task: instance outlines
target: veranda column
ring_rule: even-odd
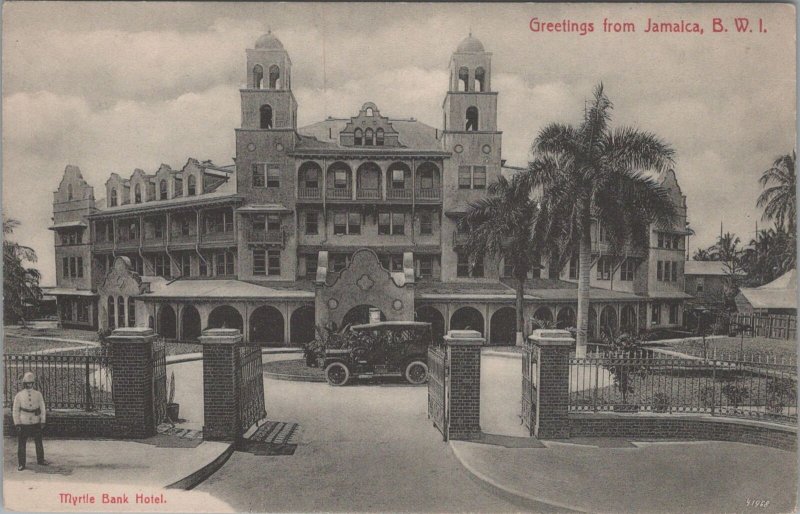
[[[204,419],[203,436],[207,440],[235,441],[239,435],[239,403],[237,381],[238,349],[244,337],[237,329],[216,328],[203,331],[200,340],[203,351],[203,375]]]
[[[143,327],[117,328],[108,338],[111,346],[111,365],[113,385],[113,397],[115,413],[115,431],[118,435],[133,438],[144,438],[152,436],[156,433],[153,393],[154,364],[153,359],[153,343],[155,335],[152,329]]]
[[[481,348],[486,341],[479,332],[470,330],[453,330],[443,337],[448,349],[450,367],[449,418],[449,438],[455,440],[466,440],[479,438],[481,434],[480,421],[480,376]]]
[[[538,377],[532,377],[537,386],[535,437],[542,439],[557,439],[568,438],[570,431],[568,413],[569,387],[569,354],[575,347],[575,340],[567,330],[549,330],[537,329],[529,337],[529,341],[537,353],[538,371]]]

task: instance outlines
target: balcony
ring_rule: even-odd
[[[101,240],[103,241],[95,241],[93,244],[93,249],[98,251],[109,250],[113,249],[114,248],[114,244],[113,240],[111,241]]]
[[[167,239],[163,235],[160,237],[145,237],[143,242],[143,246],[148,247],[157,247],[165,245]]]
[[[298,190],[298,199],[321,199],[321,191],[319,188],[315,188],[300,187]]]
[[[198,238],[196,234],[191,233],[189,234],[173,233],[170,237],[169,246],[190,245],[194,245],[198,243]]]
[[[326,197],[329,199],[335,199],[348,200],[352,199],[352,192],[351,188],[331,188],[327,190]]]
[[[274,244],[283,246],[284,242],[284,233],[282,230],[276,231],[252,230],[248,233],[247,241],[251,243],[259,243]]]
[[[412,196],[412,189],[392,189],[387,189],[387,199],[396,200],[410,200]]]
[[[441,193],[439,189],[427,188],[419,188],[416,195],[417,200],[441,200]]]
[[[129,238],[118,240],[117,244],[117,248],[121,249],[125,249],[136,248],[139,246],[139,240],[138,236]]]
[[[232,242],[234,239],[234,233],[231,226],[231,229],[226,231],[212,232],[206,233],[202,235],[202,242]]]
[[[604,242],[592,241],[592,253],[602,255],[613,255],[635,257],[645,257],[647,253],[646,249],[641,247],[635,247],[629,244],[625,244],[619,251],[613,251],[610,243]]]
[[[357,199],[364,199],[381,200],[381,191],[378,189],[357,189]]]

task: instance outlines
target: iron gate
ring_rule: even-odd
[[[261,347],[256,345],[247,345],[238,347],[238,368],[236,373],[238,396],[239,428],[243,435],[251,426],[266,417],[264,390],[263,367],[262,362]]]
[[[448,378],[449,364],[448,353],[446,347],[432,346],[428,348],[428,367],[429,371],[428,390],[428,417],[433,420],[433,424],[442,434],[445,441],[448,439],[448,429],[449,419],[448,415],[449,405],[449,393],[447,385]]]
[[[153,382],[152,386],[154,411],[154,419],[156,426],[166,421],[167,415],[167,405],[168,401],[167,394],[166,371],[166,352],[164,340],[155,340],[152,348],[153,368]],[[173,422],[178,420],[172,420]]]
[[[523,354],[522,365],[522,389],[521,418],[522,422],[529,430],[530,435],[534,435],[535,431],[536,423],[538,392],[538,349],[527,343]]]

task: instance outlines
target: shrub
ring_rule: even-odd
[[[766,386],[767,402],[767,408],[772,413],[782,413],[783,409],[796,403],[796,389],[795,382],[790,379],[784,378],[773,378],[768,381]]]
[[[668,412],[670,403],[668,395],[665,393],[655,393],[652,398],[652,404],[653,412],[662,413]]]
[[[746,386],[737,384],[735,381],[730,381],[721,386],[721,391],[728,401],[735,409],[739,407],[749,395],[749,393]]]

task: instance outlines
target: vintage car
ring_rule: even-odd
[[[328,348],[325,352],[324,369],[328,383],[335,386],[345,385],[351,378],[366,378],[390,376],[402,377],[411,384],[421,384],[426,382],[428,377],[427,350],[432,341],[431,324],[420,322],[388,321],[378,323],[354,325],[350,327],[349,339],[356,344],[345,348]]]

